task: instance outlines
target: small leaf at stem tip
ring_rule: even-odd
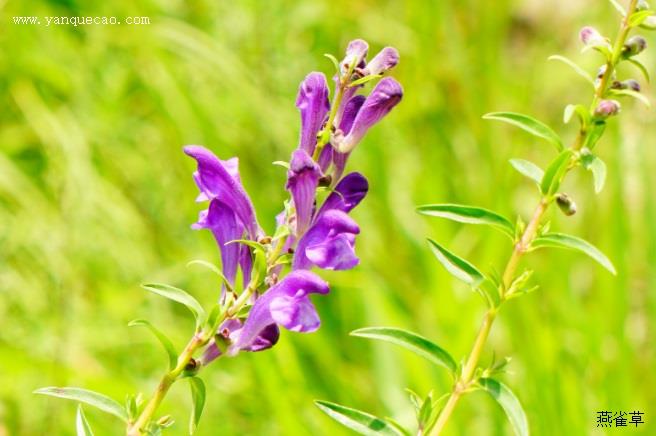
[[[541,192],[545,195],[552,195],[556,193],[559,188],[562,178],[569,165],[571,157],[573,153],[569,148],[560,153],[551,163],[547,168],[541,182]]]
[[[93,431],[92,431],[88,422],[85,416],[81,405],[79,404],[77,409],[76,420],[76,436],[94,436]]]
[[[401,329],[390,327],[367,327],[352,331],[349,335],[370,339],[374,339],[383,341],[398,345],[428,360],[433,363],[445,367],[454,375],[457,367],[455,360],[449,353],[431,341],[415,333]]]
[[[123,407],[116,401],[102,394],[82,388],[72,387],[46,387],[35,390],[33,393],[71,400],[87,404],[107,413],[114,415],[126,423],[128,419],[127,413]]]
[[[151,292],[176,302],[185,306],[191,311],[195,318],[197,326],[201,326],[206,320],[206,313],[198,301],[192,296],[183,290],[169,285],[163,284],[154,283],[150,284],[145,284],[141,287]]]
[[[590,257],[614,275],[616,275],[616,271],[612,263],[605,254],[604,254],[597,248],[583,239],[570,235],[559,233],[547,233],[533,240],[531,245],[531,249],[536,249],[544,247],[564,248],[578,251]]]
[[[521,174],[527,177],[535,182],[539,185],[541,182],[544,175],[544,171],[536,165],[528,160],[518,159],[511,159],[510,164]]]
[[[287,169],[291,168],[289,162],[283,161],[275,161],[271,163],[274,165],[280,166]]]
[[[638,92],[632,90],[626,89],[613,89],[610,93],[611,95],[628,96],[632,97],[642,102],[646,107],[651,108],[651,104],[648,98],[644,95]]]
[[[635,59],[631,58],[630,58],[626,60],[629,62],[641,71],[647,82],[650,83],[650,75],[646,67],[639,61]]]
[[[339,62],[336,57],[331,54],[326,53],[326,54],[323,55],[330,60],[333,64],[334,65],[337,72],[339,73],[340,69],[339,64]]]
[[[244,239],[235,239],[237,240],[232,240],[225,243],[227,244],[240,243],[244,245],[248,246],[256,250],[266,251],[266,249],[264,245],[258,242],[250,240]]]
[[[234,292],[234,290],[232,286],[221,270],[215,265],[209,262],[202,260],[193,260],[188,262],[186,266],[188,267],[192,265],[197,265],[202,266],[208,269],[217,275],[222,281],[226,287],[229,291]]]
[[[596,156],[592,154],[588,152],[588,153],[581,155],[581,162],[585,169],[592,172],[593,176],[595,191],[597,193],[601,192],[605,183],[607,171],[606,165],[603,160]]]
[[[564,56],[558,55],[553,55],[548,58],[548,60],[552,60],[559,61],[567,65],[571,68],[579,75],[585,79],[589,83],[594,87],[595,87],[594,81],[588,72],[587,72],[573,61],[569,59]]]
[[[484,280],[485,276],[477,269],[473,265],[449,251],[430,238],[428,238],[429,246],[440,263],[455,277],[473,287],[477,287]]]
[[[628,19],[628,23],[629,27],[636,27],[641,25],[648,17],[652,16],[656,13],[651,10],[642,10],[633,13]]]
[[[626,11],[622,5],[617,2],[617,0],[609,0],[610,2],[617,10],[623,17],[626,16]]]
[[[590,122],[590,114],[588,109],[584,106],[580,104],[575,105],[569,104],[571,105],[567,105],[564,111],[563,121],[567,124],[571,119],[574,114],[576,114],[582,127],[585,128]]]
[[[503,409],[512,425],[517,436],[529,436],[528,420],[520,402],[511,390],[507,386],[496,380],[491,378],[480,378],[478,383],[482,389],[492,396]]]
[[[190,377],[188,378],[190,385],[192,400],[192,408],[188,434],[193,435],[196,430],[202,414],[206,397],[206,389],[203,381],[197,377]]]
[[[177,353],[172,343],[169,338],[158,329],[152,325],[149,321],[142,319],[136,319],[128,323],[128,327],[139,326],[144,326],[148,328],[151,332],[158,340],[161,344],[165,350],[167,354],[169,363],[169,370],[175,368],[177,360]]]
[[[360,78],[352,82],[347,86],[349,87],[354,87],[362,85],[372,80],[377,79],[383,76],[382,74],[371,74],[373,75],[368,75]]]
[[[439,217],[463,223],[485,225],[491,226],[501,231],[512,239],[513,238],[514,228],[508,219],[492,211],[482,208],[470,206],[454,204],[431,204],[417,207],[418,212],[425,215]]]
[[[598,120],[592,123],[584,144],[583,147],[587,148],[592,150],[603,134],[605,130],[606,126],[606,122],[602,120]]]
[[[399,436],[404,435],[393,426],[381,419],[368,413],[334,403],[325,401],[315,400],[315,405],[333,419],[348,428],[360,434],[370,436]]]
[[[523,114],[511,112],[495,112],[493,113],[489,113],[483,116],[484,119],[502,121],[516,126],[535,136],[546,140],[554,145],[558,151],[565,149],[560,138],[550,127],[534,118]]]

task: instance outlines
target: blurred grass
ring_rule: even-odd
[[[125,326],[130,319],[147,317],[182,345],[192,326],[185,311],[144,293],[137,284],[155,279],[181,286],[209,304],[219,287],[212,275],[183,265],[193,258],[219,261],[210,234],[188,230],[199,209],[190,175],[194,165],[180,153],[182,144],[201,143],[215,150],[222,158],[239,155],[243,180],[257,206],[260,221],[270,232],[283,197],[284,171],[269,163],[289,156],[297,141],[298,116],[293,104],[298,84],[309,70],[331,71],[323,53],[340,53],[350,38],[363,37],[376,49],[389,44],[399,48],[403,61],[394,74],[405,86],[404,102],[356,150],[349,165],[370,177],[371,193],[354,215],[364,230],[357,243],[362,265],[350,273],[326,274],[334,288],[329,298],[315,298],[324,326],[312,336],[286,332],[274,350],[223,360],[203,373],[210,395],[198,434],[348,434],[313,406],[312,399],[327,399],[411,423],[412,413],[403,389],[444,391],[449,387],[446,375],[405,351],[347,336],[353,328],[381,324],[410,328],[432,338],[458,356],[467,354],[483,310],[479,299],[449,277],[430,256],[423,239],[430,235],[486,270],[501,268],[511,247],[491,231],[420,218],[413,210],[418,203],[461,202],[489,207],[511,216],[528,213],[536,201],[532,185],[510,170],[507,159],[520,156],[545,164],[553,151],[519,131],[480,120],[483,113],[496,110],[525,111],[549,122],[568,139],[576,133],[560,120],[564,104],[589,101],[590,89],[564,66],[545,59],[556,52],[574,57],[593,72],[599,60],[592,53],[580,57],[575,33],[586,23],[614,33],[619,18],[608,2],[514,0],[417,2],[329,1],[119,1],[95,4],[73,1],[0,2],[0,99],[0,326],[0,435],[73,434],[74,404],[31,395],[33,389],[48,385],[77,385],[101,391],[120,400],[129,392],[150,393],[166,359],[145,331]],[[614,278],[578,254],[554,251],[535,254],[528,261],[542,290],[507,307],[494,329],[488,353],[514,356],[506,381],[525,405],[533,434],[603,434],[595,428],[597,410],[639,410],[646,413],[642,434],[656,434],[654,356],[656,233],[654,113],[627,101],[621,123],[613,123],[598,150],[610,166],[607,188],[595,197],[589,173],[570,178],[567,188],[581,209],[572,219],[553,215],[553,227],[588,238],[611,256],[620,274]],[[510,431],[500,410],[480,393],[459,404],[448,434],[506,434]],[[9,24],[13,15],[130,15],[151,17],[151,26],[45,27]],[[176,386],[161,410],[178,420],[171,434],[185,434],[189,405],[187,387]],[[89,409],[86,413],[98,434],[118,434],[117,421]],[[649,71],[656,71],[653,54],[644,54]]]

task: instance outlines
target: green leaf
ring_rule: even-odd
[[[93,431],[92,431],[88,422],[85,416],[81,405],[78,405],[76,417],[76,436],[94,436]]]
[[[352,82],[347,86],[349,87],[354,87],[362,85],[372,80],[382,77],[382,74],[377,74],[375,75],[368,75],[360,78]]]
[[[552,60],[559,61],[567,65],[573,69],[576,73],[588,81],[594,88],[595,86],[593,78],[582,68],[573,61],[563,56],[559,55],[553,55],[548,58],[548,60]]]
[[[532,162],[526,160],[520,159],[511,159],[510,164],[521,174],[536,182],[539,185],[541,182],[544,175],[544,171]]]
[[[483,116],[484,119],[496,120],[508,123],[516,126],[524,130],[533,135],[544,139],[551,143],[560,151],[564,149],[564,147],[560,138],[552,129],[543,123],[529,116],[522,114],[510,112],[496,112],[492,113],[489,113]]]
[[[632,90],[626,89],[611,89],[611,95],[622,96],[627,96],[632,97],[638,100],[643,103],[646,107],[651,108],[651,103],[648,98],[644,95],[638,92]]]
[[[505,412],[517,436],[528,436],[529,432],[528,421],[525,413],[518,399],[508,387],[495,379],[489,378],[481,378],[478,382],[482,389],[491,395],[499,404]]]
[[[92,391],[75,387],[45,387],[34,391],[33,393],[71,400],[87,404],[107,413],[114,415],[126,423],[128,418],[126,411],[118,402],[102,394]]]
[[[333,64],[337,72],[339,73],[340,69],[339,64],[339,62],[336,57],[331,54],[327,54],[327,53],[323,55],[330,60]]]
[[[431,249],[436,257],[442,264],[452,275],[473,287],[477,287],[485,279],[484,275],[468,262],[452,253],[441,246],[433,240],[429,238],[428,241]]]
[[[414,353],[427,359],[433,363],[444,367],[453,373],[456,371],[457,365],[452,356],[446,351],[434,343],[419,335],[405,330],[389,327],[366,327],[351,332],[350,335],[353,336],[381,340],[398,345]]]
[[[610,272],[615,275],[616,271],[611,261],[597,248],[588,242],[580,238],[566,234],[556,233],[546,233],[532,241],[531,248],[535,249],[543,247],[549,247],[562,248],[574,250],[584,253],[596,261]]]
[[[150,292],[151,292],[186,306],[192,313],[196,319],[197,327],[203,324],[206,318],[206,313],[198,301],[192,296],[183,290],[175,287],[164,284],[159,284],[155,283],[153,284],[145,284],[141,286]]]
[[[590,122],[590,114],[588,109],[584,106],[580,104],[574,105],[571,104],[566,106],[563,119],[564,123],[569,123],[573,115],[576,114],[582,127],[586,127]]]
[[[158,329],[152,325],[149,321],[142,319],[136,319],[128,323],[128,327],[139,326],[144,326],[148,328],[159,341],[163,347],[167,354],[169,363],[169,371],[176,367],[177,360],[177,352],[175,348],[169,338]]]
[[[221,270],[215,265],[209,262],[202,260],[194,260],[187,263],[187,267],[193,265],[197,265],[202,266],[208,269],[217,275],[222,281],[230,292],[235,292],[232,286]]]
[[[254,249],[255,250],[260,250],[264,252],[266,251],[266,249],[263,244],[260,243],[255,241],[244,239],[235,239],[237,240],[233,240],[226,242],[226,244],[239,243],[250,247]]]
[[[350,429],[363,435],[374,436],[384,435],[385,436],[397,436],[402,435],[393,426],[381,419],[373,415],[354,409],[330,402],[316,400],[315,403],[323,412],[341,424]]]
[[[572,151],[568,149],[560,153],[547,168],[541,182],[541,192],[545,195],[553,195],[559,188],[562,177],[566,171],[570,163],[570,159],[572,155]]]
[[[633,58],[629,58],[628,61],[641,71],[641,72],[645,78],[648,83],[650,82],[650,75],[646,67],[639,61]]]
[[[652,16],[655,12],[651,10],[642,10],[633,13],[628,19],[628,23],[629,27],[636,27],[641,25],[648,17]]]
[[[501,231],[513,239],[514,227],[506,218],[494,212],[483,208],[453,204],[432,204],[420,206],[417,209],[419,213],[426,215],[439,217],[463,223],[489,225]]]
[[[609,0],[611,4],[615,7],[622,16],[626,16],[626,11],[623,6],[619,4],[616,0]]]
[[[585,169],[591,171],[593,175],[595,191],[597,193],[601,192],[605,183],[607,171],[606,165],[603,160],[598,157],[591,154],[586,154],[581,157],[581,161]]]
[[[188,379],[190,384],[192,399],[192,406],[191,417],[189,427],[190,436],[194,434],[197,428],[204,407],[206,395],[206,389],[202,380],[197,377],[189,377]]]
[[[596,144],[603,134],[606,126],[606,122],[602,120],[597,120],[591,125],[584,144],[582,146],[591,150],[592,150]]]
[[[392,418],[388,417],[382,418],[393,427],[397,432],[403,436],[411,436],[411,432],[405,428],[398,422]]]

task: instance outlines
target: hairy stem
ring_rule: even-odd
[[[452,392],[446,404],[442,410],[431,432],[433,436],[441,435],[461,396],[476,383],[476,369],[483,349],[499,308],[489,308],[485,315],[480,329],[461,375],[454,385]],[[553,198],[543,196],[535,209],[531,219],[516,244],[504,270],[500,291],[500,305],[506,300],[508,290],[511,286],[521,259],[527,251],[538,232],[542,219],[553,202]],[[615,68],[620,59],[624,45],[631,29],[628,23],[629,18],[636,10],[637,0],[631,0],[626,16],[623,18],[618,35],[613,46],[611,59],[607,60],[606,68],[597,85],[590,109],[592,115],[597,105],[604,97],[608,89]],[[585,144],[588,133],[585,129],[581,129],[570,149],[577,151]],[[564,174],[563,179],[573,167],[571,165]]]

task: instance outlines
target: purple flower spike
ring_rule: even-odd
[[[292,265],[292,270],[304,270],[309,269],[314,265],[324,269],[337,270],[344,270],[354,268],[359,262],[354,249],[355,237],[360,230],[356,222],[344,212],[334,209],[324,211],[311,228],[299,241]]]
[[[382,74],[397,65],[400,57],[398,51],[392,47],[384,47],[366,66],[365,71],[367,75],[372,74],[370,75]]]
[[[325,120],[329,109],[329,92],[327,82],[323,73],[313,72],[306,76],[300,86],[296,102],[296,106],[299,110],[301,114],[301,129],[299,147],[304,150],[310,155],[312,155],[317,141],[317,135]]]
[[[366,99],[364,103],[354,119],[353,125],[347,136],[342,139],[337,145],[337,151],[341,153],[348,153],[356,146],[369,129],[384,117],[402,98],[403,90],[400,84],[390,76],[381,80]]]
[[[310,224],[312,216],[316,191],[321,172],[319,167],[305,150],[297,149],[292,155],[288,174],[287,189],[291,192],[296,212],[296,235],[300,236],[306,231]]]
[[[344,134],[346,134],[351,130],[354,121],[358,113],[367,98],[362,95],[356,95],[349,100],[344,106],[343,113],[340,118],[339,127],[340,131]],[[332,160],[334,164],[334,172],[333,174],[334,180],[339,180],[343,173],[350,153],[341,153],[334,150],[331,145],[332,156]]]
[[[347,213],[357,206],[367,194],[369,186],[366,178],[361,173],[353,172],[345,176],[337,185],[334,190],[326,199],[316,216],[315,221],[329,210],[338,210]]]
[[[201,199],[218,199],[233,211],[252,239],[256,239],[259,232],[259,227],[252,204],[240,181],[237,169],[237,158],[226,161],[221,161],[209,150],[201,146],[184,146],[184,152],[198,162],[198,170],[193,176],[201,192]]]
[[[315,309],[309,298],[310,293],[328,294],[329,290],[328,284],[316,275],[308,271],[293,271],[285,278],[256,300],[242,329],[235,335],[233,343],[229,350],[229,354],[236,354],[239,350],[258,347],[259,341],[269,337],[268,332],[272,333],[272,326],[278,324],[289,330],[306,333],[312,332],[318,329],[320,321]]]

